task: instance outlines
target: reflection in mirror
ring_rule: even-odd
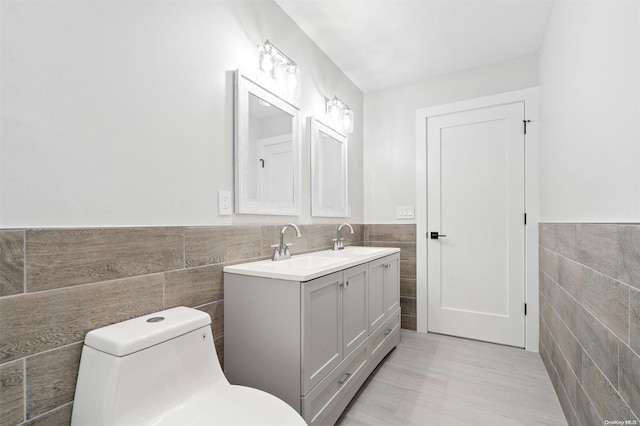
[[[236,197],[236,213],[263,214],[298,215],[300,211],[299,192],[299,110],[290,104],[257,84],[239,71],[236,74],[235,159]]]
[[[348,184],[347,137],[314,118],[308,117],[308,126],[310,130],[312,170],[312,216],[335,217],[348,217]]]

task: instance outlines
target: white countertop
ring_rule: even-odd
[[[278,261],[267,260],[234,265],[227,266],[223,268],[224,273],[228,273],[295,281],[308,281],[319,277],[396,253],[400,252],[400,248],[384,247],[370,247],[350,246],[338,251],[329,250],[293,255],[290,259]]]

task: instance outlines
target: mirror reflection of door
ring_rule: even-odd
[[[251,93],[249,93],[249,145],[250,153],[249,158],[253,159],[254,167],[249,167],[248,192],[248,199],[271,202],[294,202],[294,161],[292,137],[292,116]]]
[[[344,208],[345,199],[344,194],[345,186],[342,163],[344,161],[343,154],[343,143],[320,131],[319,133],[320,141],[317,152],[318,156],[319,190],[319,204],[324,207],[332,209],[339,209]]]
[[[273,202],[293,202],[293,186],[292,173],[293,163],[292,134],[286,134],[257,140],[257,156],[256,167],[258,171],[256,175],[257,200],[261,201],[266,200]]]

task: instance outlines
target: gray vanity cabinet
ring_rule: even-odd
[[[225,374],[231,383],[259,388],[277,396],[296,409],[310,425],[333,424],[376,366],[399,342],[400,315],[399,302],[399,253],[395,253],[306,281],[268,278],[224,272],[225,331],[224,366]]]
[[[400,307],[399,263],[399,255],[392,255],[372,261],[369,265],[370,272],[368,306],[368,329],[370,334],[377,329],[382,323]]]
[[[343,273],[339,272],[302,283],[303,302],[302,306],[303,328],[302,341],[303,379],[302,384],[303,394],[308,393],[313,388],[331,371],[343,360],[343,344],[342,340],[343,332],[342,303]]]
[[[310,391],[345,358],[349,356],[368,337],[367,318],[367,288],[368,268],[365,264],[302,283],[303,300],[302,307],[303,326],[302,343],[302,356],[304,368],[303,381],[303,396]]]

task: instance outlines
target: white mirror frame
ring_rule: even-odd
[[[348,206],[348,140],[347,136],[336,130],[314,117],[308,117],[307,120],[311,150],[311,212],[312,216],[321,217],[349,217]],[[319,150],[321,142],[320,133],[323,133],[341,143],[342,147],[341,151],[342,157],[334,169],[334,173],[340,173],[344,194],[343,207],[339,208],[329,207],[321,205],[321,192],[323,181],[321,174]]]
[[[241,214],[285,215],[296,216],[300,215],[301,208],[300,195],[300,145],[301,134],[300,117],[300,109],[261,86],[238,69],[235,74],[234,148],[235,212]],[[292,116],[293,179],[293,202],[276,202],[253,200],[248,198],[250,181],[249,167],[253,162],[250,157],[249,140],[249,99],[250,93]]]

